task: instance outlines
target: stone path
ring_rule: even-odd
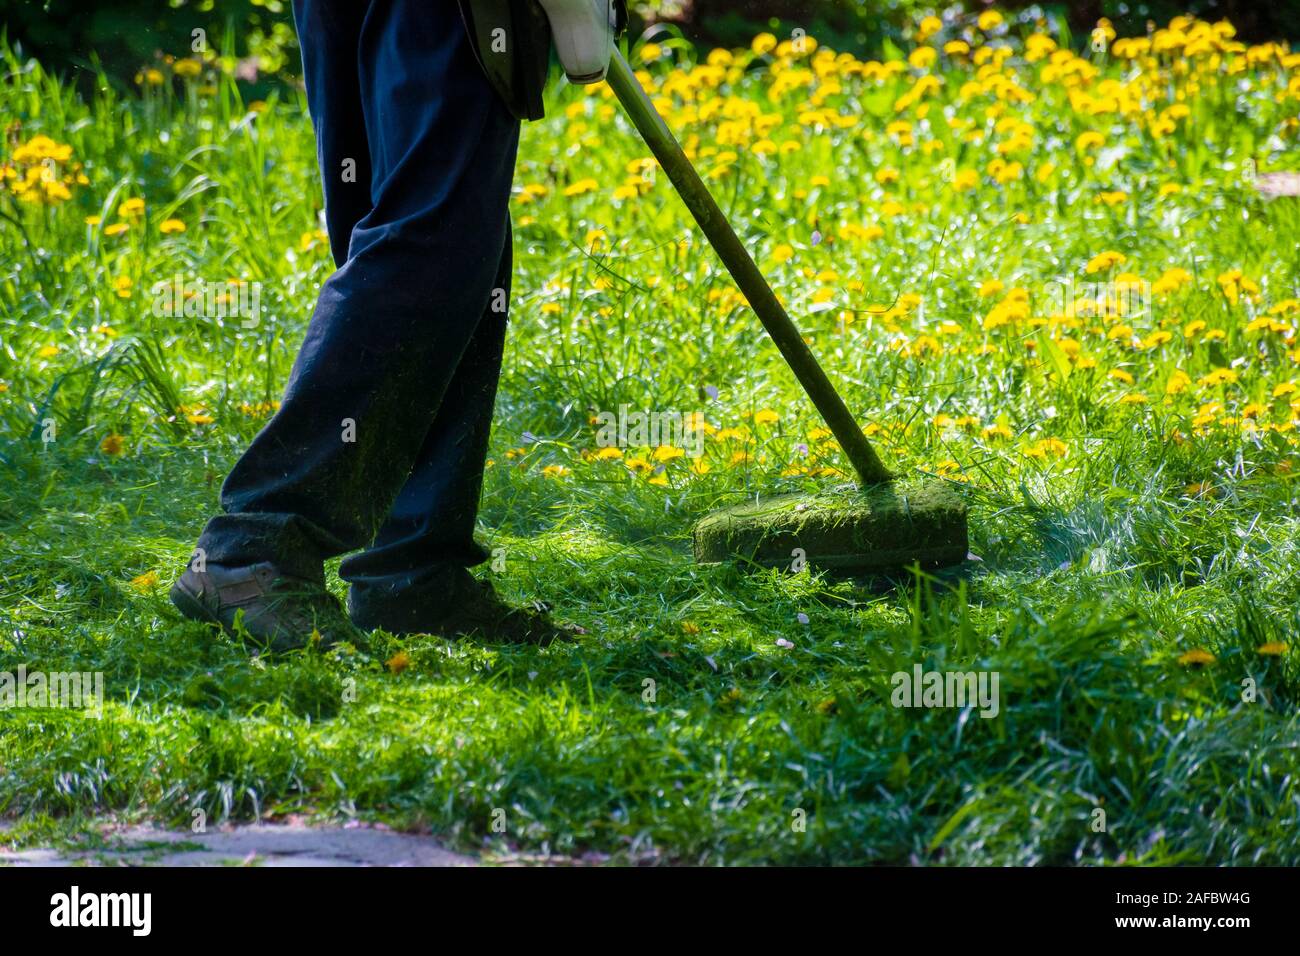
[[[73,849],[33,849],[11,852],[0,849],[0,866],[149,865],[174,866],[230,865],[291,867],[300,866],[475,866],[477,859],[451,852],[430,837],[404,834],[380,828],[357,826],[327,827],[257,824],[234,828],[218,829],[202,834],[137,826],[116,830],[108,839],[109,848],[81,851]],[[3,824],[0,824],[0,846],[3,842]]]

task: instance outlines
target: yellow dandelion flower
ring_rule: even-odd
[[[1217,368],[1196,380],[1199,387],[1211,387],[1236,383],[1239,379],[1239,374],[1232,368]]]
[[[154,571],[150,570],[135,577],[129,582],[131,587],[138,592],[147,592],[159,584],[159,575]]]
[[[1127,257],[1121,253],[1109,250],[1101,253],[1091,259],[1086,265],[1085,270],[1088,274],[1092,274],[1109,269],[1127,262]]]
[[[977,173],[974,169],[968,168],[963,168],[958,170],[954,173],[951,185],[957,191],[961,192],[974,188],[978,183],[979,178]]]
[[[921,70],[927,69],[934,64],[938,57],[938,53],[933,47],[918,47],[909,55],[908,60],[909,64],[914,68]]]
[[[1165,390],[1167,395],[1176,395],[1183,391],[1191,384],[1191,380],[1187,373],[1180,369],[1175,369],[1171,374],[1167,382]]]
[[[1088,131],[1079,135],[1075,140],[1076,149],[1082,152],[1102,145],[1105,141],[1105,136],[1099,132],[1095,131]]]
[[[599,182],[593,178],[584,178],[570,185],[564,189],[563,194],[566,197],[574,197],[579,196],[593,192],[599,189]]]

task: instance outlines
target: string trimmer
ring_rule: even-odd
[[[602,71],[591,68],[609,57],[605,79],[839,444],[859,479],[860,487],[851,494],[774,495],[708,514],[695,526],[694,545],[696,560],[710,563],[738,557],[766,566],[810,566],[855,571],[883,571],[915,564],[931,567],[962,562],[969,552],[965,503],[945,483],[929,478],[898,480],[888,471],[635,76],[623,55],[612,43],[606,49],[581,48],[586,32],[556,30],[557,49],[569,75],[576,83],[598,80]],[[581,5],[584,0],[541,0],[543,8]],[[588,62],[570,70],[585,53]],[[585,7],[601,9],[601,0]]]

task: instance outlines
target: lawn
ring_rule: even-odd
[[[1180,18],[1147,38],[1074,37],[988,15],[956,25],[919,24],[912,46],[853,57],[801,37],[756,36],[751,49],[702,51],[668,35],[630,51],[658,104],[872,439],[896,470],[942,476],[969,500],[972,556],[962,568],[872,580],[691,562],[690,527],[708,510],[765,492],[825,490],[847,482],[847,464],[605,87],[553,90],[547,120],[525,126],[514,194],[516,264],[510,336],[481,514],[489,577],[512,599],[542,599],[588,631],[579,643],[540,650],[374,635],[370,645],[266,659],[177,615],[166,596],[239,453],[274,408],[320,284],[330,274],[311,126],[299,93],[246,103],[226,60],[191,56],[150,67],[125,91],[103,80],[91,99],[6,50],[0,108],[0,669],[103,672],[103,719],[60,708],[0,710],[0,815],[25,821],[20,834],[74,833],[110,816],[164,822],[355,817],[436,832],[457,849],[664,863],[1118,864],[1300,862],[1297,432],[1300,416],[1300,201],[1260,194],[1269,172],[1300,169],[1300,56],[1284,46],[1236,43],[1230,26]],[[914,669],[998,674],[1000,709],[892,707],[892,675]],[[600,429],[621,409],[703,416],[702,447],[599,442]],[[232,302],[257,291],[257,321],[159,306],[159,283],[214,283]]]

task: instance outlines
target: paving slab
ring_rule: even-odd
[[[133,826],[115,830],[107,839],[108,847],[88,850],[43,848],[0,852],[0,866],[35,867],[83,866],[213,866],[232,865],[289,867],[407,866],[418,867],[475,866],[477,859],[448,850],[432,837],[406,834],[382,828],[361,826],[312,827],[301,825],[255,824],[196,833],[161,829],[149,826]]]

